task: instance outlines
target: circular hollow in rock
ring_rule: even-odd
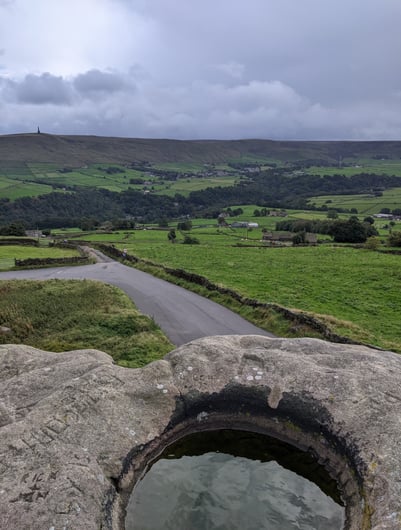
[[[168,446],[159,457],[150,464],[141,480],[137,482],[128,502],[125,523],[126,530],[145,528],[220,528],[274,528],[278,529],[298,527],[297,522],[315,527],[324,525],[326,529],[343,530],[345,517],[344,503],[337,484],[311,454],[298,449],[274,438],[248,431],[223,429],[216,431],[203,431],[187,436]]]
[[[324,466],[333,479],[337,482],[345,504],[346,521],[343,530],[361,530],[369,528],[368,517],[362,501],[361,489],[354,471],[344,451],[335,440],[328,440],[307,427],[299,423],[300,417],[287,416],[283,418],[261,415],[261,410],[266,402],[262,393],[252,393],[249,388],[234,387],[225,392],[208,396],[199,396],[199,400],[191,398],[191,406],[186,409],[185,418],[176,417],[171,423],[168,430],[141,450],[132,454],[124,477],[120,483],[120,494],[114,505],[114,523],[112,528],[124,529],[125,509],[134,486],[144,475],[150,463],[156,459],[171,444],[191,434],[207,431],[226,429],[246,431],[271,436],[305,451],[312,453],[320,464]],[[294,406],[294,412],[298,411],[297,407]]]

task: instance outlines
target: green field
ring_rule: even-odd
[[[50,193],[54,191],[50,185],[45,185],[37,183],[19,181],[8,179],[1,179],[0,184],[0,198],[7,198],[13,201],[21,197],[28,197],[26,196],[34,197],[48,193]]]
[[[330,175],[339,174],[347,176],[350,176],[362,173],[383,174],[401,176],[401,160],[382,160],[362,159],[352,160],[352,165],[341,166],[323,167],[313,166],[305,170],[306,173],[322,175]]]
[[[11,333],[0,334],[0,343],[22,343],[50,351],[58,352],[79,349],[93,348],[109,353],[119,365],[130,367],[139,367],[163,357],[173,346],[152,319],[139,313],[125,294],[114,286],[86,280],[78,281],[50,280],[43,282],[21,280],[23,281],[0,281],[0,325],[11,328]]]
[[[12,162],[0,161],[0,198],[7,198],[11,200],[26,196],[37,196],[43,194],[53,192],[51,185],[35,182],[37,177],[28,164],[18,161]]]
[[[77,250],[51,247],[20,246],[18,245],[0,245],[0,270],[6,270],[14,267],[14,260],[17,259],[40,258],[58,258],[78,256],[80,255]]]
[[[205,170],[205,166],[200,163],[191,163],[185,162],[181,163],[173,162],[167,162],[163,163],[156,164],[153,166],[157,169],[172,171],[175,171],[179,173],[197,173],[201,172]]]
[[[313,197],[309,200],[309,204],[314,204],[319,207],[326,204],[328,208],[345,208],[347,209],[356,208],[359,214],[366,215],[371,215],[379,213],[382,208],[390,208],[390,210],[401,208],[401,188],[395,188],[383,191],[381,197],[377,197],[369,194],[357,195],[332,195]]]
[[[166,232],[158,231],[136,231],[131,234],[119,235],[115,238],[109,235],[107,239],[121,249],[126,248],[129,253],[158,263],[204,275],[217,284],[231,288],[245,296],[255,298],[262,302],[273,302],[283,306],[306,311],[317,315],[337,333],[362,342],[401,352],[401,329],[399,325],[399,315],[401,311],[401,277],[400,256],[329,245],[314,247],[288,247],[276,248],[239,246],[224,231],[218,234],[215,229],[193,229],[191,234],[199,239],[200,245],[171,244],[167,241]],[[106,236],[93,236],[93,238],[106,240]]]
[[[181,178],[172,182],[164,181],[163,185],[156,183],[154,185],[155,193],[159,195],[175,196],[177,193],[187,197],[190,192],[202,190],[209,187],[211,188],[219,186],[224,187],[233,185],[237,182],[238,178],[234,176],[223,176],[221,177],[211,177],[205,178],[201,177]]]

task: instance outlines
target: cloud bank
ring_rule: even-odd
[[[397,68],[401,39],[398,25],[401,15],[401,3],[397,0],[361,0],[329,2],[318,0],[247,0],[192,3],[173,0],[59,0],[54,3],[49,0],[12,0],[0,3],[0,133],[35,131],[38,124],[47,133],[90,134],[143,137],[207,138],[346,139],[401,139],[401,69]]]

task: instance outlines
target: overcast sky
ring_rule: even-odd
[[[300,139],[401,139],[401,0],[0,0],[0,134],[35,131],[38,124],[43,132],[63,134],[91,134],[116,136],[193,139],[206,138],[229,139],[246,138]]]

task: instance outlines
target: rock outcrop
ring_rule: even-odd
[[[150,459],[173,440],[196,430],[222,428],[239,428],[268,433],[315,452],[341,484],[347,505],[347,529],[401,529],[401,357],[391,352],[377,351],[362,346],[334,344],[314,339],[272,339],[256,336],[229,336],[200,339],[179,348],[160,360],[140,369],[126,369],[113,365],[111,357],[99,351],[85,350],[62,353],[43,352],[27,346],[0,345],[0,528],[42,530],[123,529],[124,507],[131,489]]]

